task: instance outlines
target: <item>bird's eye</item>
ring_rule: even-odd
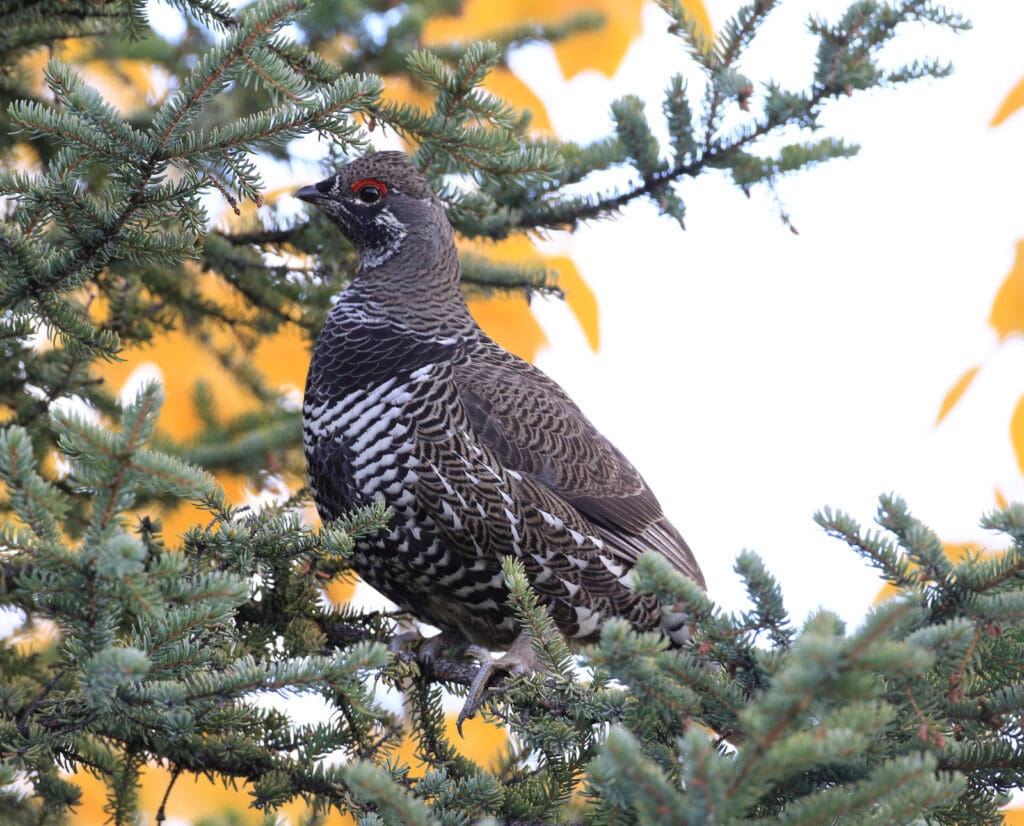
[[[388,192],[387,188],[381,181],[374,179],[363,179],[353,183],[351,187],[352,191],[358,199],[367,204],[375,203],[385,196]]]
[[[373,185],[368,184],[361,187],[356,195],[360,198],[359,199],[366,203],[373,203],[379,200],[381,196],[379,188]]]

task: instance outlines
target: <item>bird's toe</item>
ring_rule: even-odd
[[[467,698],[457,719],[457,730],[462,737],[462,724],[476,713],[483,701],[486,691],[496,675],[503,674],[510,676],[535,673],[542,667],[534,652],[531,638],[526,633],[521,633],[502,657],[493,660],[488,651],[479,646],[474,645],[467,647],[466,651],[480,660],[481,665],[468,690]]]

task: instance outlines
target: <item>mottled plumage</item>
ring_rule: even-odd
[[[497,346],[473,321],[462,298],[454,237],[443,207],[403,153],[382,151],[359,159],[317,185],[296,193],[325,212],[361,252],[361,265],[351,285],[339,295],[315,346],[304,399],[305,446],[311,485],[322,518],[333,518],[356,506],[382,499],[397,512],[389,531],[357,545],[354,564],[364,579],[414,616],[486,648],[508,649],[518,636],[501,577],[501,558],[511,553],[522,560],[530,580],[559,628],[571,640],[593,640],[605,618],[625,617],[639,629],[661,629],[676,642],[686,637],[680,614],[665,614],[653,598],[636,594],[630,586],[630,569],[645,549],[660,551],[676,568],[703,585],[701,571],[685,542],[664,516],[656,497],[626,458],[598,432],[565,392],[541,371]]]

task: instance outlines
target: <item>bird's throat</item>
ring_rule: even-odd
[[[360,270],[364,272],[379,268],[399,253],[403,242],[408,234],[407,228],[388,211],[384,210],[375,216],[364,236],[361,254]]]

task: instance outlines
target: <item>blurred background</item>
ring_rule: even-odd
[[[871,521],[878,493],[896,491],[952,552],[992,549],[977,521],[983,512],[1024,496],[1024,214],[1020,206],[1024,120],[1023,4],[983,0],[955,8],[973,19],[973,31],[957,36],[931,28],[906,28],[891,46],[891,66],[922,53],[952,61],[954,76],[833,102],[820,120],[828,134],[862,146],[858,157],[826,164],[745,197],[724,174],[707,174],[679,190],[688,207],[685,230],[646,202],[634,202],[616,219],[537,239],[519,238],[475,250],[503,260],[539,260],[559,272],[566,300],[502,296],[472,301],[473,312],[495,338],[550,373],[641,470],[700,559],[712,597],[727,610],[743,611],[746,601],[732,562],[744,547],[757,551],[781,583],[786,604],[797,624],[821,606],[856,624],[881,592],[880,581],[843,545],[824,536],[811,517],[826,504]],[[674,70],[690,74],[692,93],[700,93],[700,77],[656,5],[640,0],[467,0],[461,14],[429,23],[425,45],[475,37],[526,20],[551,21],[588,7],[605,15],[605,27],[557,45],[523,47],[486,83],[490,90],[533,112],[535,129],[585,143],[611,133],[610,102],[628,92],[647,100],[653,127],[659,126],[663,84]],[[163,379],[168,398],[160,426],[182,439],[198,428],[191,391],[197,376],[217,385],[223,367],[198,343],[170,332],[106,373],[126,395],[153,376]],[[771,79],[798,89],[811,81],[815,42],[801,27],[808,14],[837,17],[848,4],[831,0],[792,0],[776,10],[742,66],[756,86]],[[272,200],[298,214],[304,208],[289,193],[323,177],[323,147],[310,138],[299,145],[294,162],[261,167]],[[269,380],[301,392],[309,348],[297,333],[284,332],[260,347]],[[244,806],[244,793],[226,799],[221,788],[201,783],[199,794],[178,790],[168,826],[197,823],[229,799]],[[736,10],[736,2],[688,0],[684,4],[712,33]],[[467,727],[466,749],[478,760],[493,752],[505,735],[474,720]],[[370,605],[378,596],[347,581],[331,584],[331,599]],[[159,33],[173,40],[179,30],[177,12],[155,2],[150,11]],[[239,478],[222,480],[236,501],[279,493],[272,478],[259,494]],[[247,401],[219,383],[218,407],[225,416],[244,411]],[[102,823],[102,796],[97,790],[80,809],[78,823]],[[89,81],[116,87],[103,65],[92,65]],[[166,519],[169,533],[192,523],[195,513]],[[239,220],[214,197],[210,206],[223,222]],[[388,93],[415,101],[415,90],[392,83]],[[260,822],[260,814],[238,810],[236,823]],[[149,77],[146,94],[165,95],[158,78]],[[158,803],[165,786],[155,782],[144,792]],[[600,181],[610,189],[628,181],[611,174]],[[399,146],[377,131],[376,149]]]

